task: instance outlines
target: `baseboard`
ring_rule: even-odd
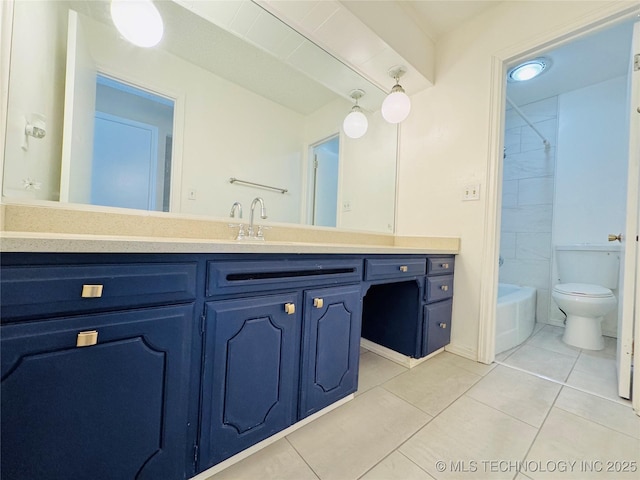
[[[439,349],[424,357],[418,359],[407,356],[363,338],[361,338],[361,346],[366,349],[400,365],[410,369],[417,366],[436,355],[444,351],[444,347]]]
[[[466,358],[475,362],[478,362],[478,356],[477,351],[473,350],[469,348],[454,344],[449,344],[444,347],[446,351],[459,356]]]
[[[263,449],[317,419],[348,402],[355,398],[355,394],[350,395],[334,403],[314,414],[299,421],[293,425],[252,446],[200,473],[189,480],[206,480],[210,477],[228,468],[255,453]]]

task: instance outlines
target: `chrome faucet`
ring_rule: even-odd
[[[241,219],[243,215],[242,210],[242,204],[239,202],[234,202],[231,208],[230,215],[231,218],[235,218],[235,213],[237,210],[238,214],[238,218],[240,218]]]
[[[250,213],[250,222],[247,234],[250,239],[254,238],[264,239],[264,236],[260,234],[262,234],[262,228],[258,228],[258,236],[254,232],[254,211],[257,203],[260,203],[261,208],[260,212],[260,216],[263,220],[267,218],[264,201],[261,197],[257,197],[251,202]]]

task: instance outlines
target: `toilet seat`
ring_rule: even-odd
[[[608,298],[614,296],[611,290],[599,285],[576,283],[568,283],[564,284],[559,284],[553,287],[554,292],[563,295],[576,296],[590,298]]]

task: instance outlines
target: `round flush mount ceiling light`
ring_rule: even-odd
[[[357,89],[350,92],[350,97],[355,100],[355,104],[352,108],[351,112],[346,116],[343,122],[343,130],[348,137],[355,139],[362,137],[366,132],[368,128],[368,122],[367,117],[363,114],[359,105],[358,106],[358,101],[365,93],[363,90]]]
[[[402,87],[399,83],[399,78],[406,73],[406,69],[403,67],[394,67],[388,71],[389,75],[395,79],[396,83],[393,87],[390,94],[384,99],[381,109],[382,117],[388,122],[394,124],[400,123],[408,117],[411,109],[411,102],[409,98]]]
[[[550,63],[548,59],[540,57],[535,59],[524,62],[510,69],[508,73],[508,81],[517,82],[530,80],[540,75],[549,67]]]
[[[161,15],[151,0],[112,0],[110,5],[111,17],[116,27],[123,37],[135,45],[142,47],[152,47],[158,44],[162,38],[164,29]]]

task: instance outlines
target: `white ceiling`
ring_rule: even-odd
[[[507,82],[507,95],[518,105],[522,105],[601,82],[627,74],[631,59],[631,46],[633,22],[628,21],[575,40],[539,55],[551,59],[551,66],[542,75],[526,82]]]
[[[407,12],[414,21],[432,40],[437,41],[438,38],[459,26],[462,23],[478,15],[488,9],[502,2],[497,0],[471,0],[467,1],[457,0],[440,1],[422,0],[398,0],[398,2]]]

